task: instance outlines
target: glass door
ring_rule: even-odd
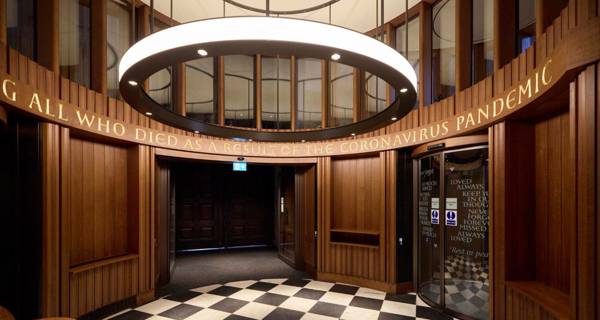
[[[453,315],[467,319],[488,319],[489,308],[488,213],[488,151],[486,146],[465,149],[446,151],[424,157],[419,160],[419,201],[418,214],[419,218],[418,231],[419,238],[418,267],[418,293],[426,302],[438,306]],[[443,287],[444,295],[439,295]]]
[[[441,304],[440,290],[441,286],[440,260],[441,256],[441,241],[439,220],[440,181],[439,183],[441,155],[437,154],[424,158],[419,161],[418,218],[419,224],[418,270],[419,292],[423,298],[435,304]]]

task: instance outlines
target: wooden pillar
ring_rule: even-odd
[[[219,55],[217,66],[218,66],[217,71],[217,75],[218,109],[218,125],[224,125],[225,121],[225,115],[224,111],[225,107],[224,101],[225,97],[224,89],[225,85],[224,64],[224,57]]]
[[[365,83],[360,80],[363,79],[364,72],[355,67],[353,70],[353,122],[357,122],[361,119],[362,109],[362,96],[363,96],[362,92],[364,84]]]
[[[458,92],[468,88],[471,84],[471,69],[472,59],[471,55],[472,37],[472,0],[456,0],[455,15],[455,48],[456,58],[455,73],[456,91]]]
[[[255,58],[254,65],[254,89],[253,87],[254,93],[255,115],[255,119],[257,131],[262,129],[262,95],[261,97],[262,89],[262,76],[261,72],[262,68],[261,59],[261,55],[257,54],[254,58]]]
[[[516,5],[514,1],[498,0],[494,0],[494,16],[493,20],[494,36],[494,71],[499,69],[513,58],[515,57],[517,48],[516,44],[517,22],[513,23],[511,22],[516,21],[517,17]]]
[[[91,3],[91,81],[91,89],[103,94],[107,93],[107,0],[92,0]]]
[[[297,121],[297,72],[296,57],[292,56],[290,60],[290,87],[291,85],[290,92],[290,106],[291,110],[290,119],[291,122],[290,127],[292,131],[296,131]]]
[[[181,63],[174,66],[173,67],[174,72],[173,73],[172,85],[173,91],[173,109],[175,113],[185,116],[186,114],[186,81],[185,64]]]
[[[325,60],[321,61],[322,82],[321,86],[322,90],[322,128],[326,128],[328,125],[328,118],[330,90],[329,85],[330,72],[329,71],[330,66],[329,61]]]
[[[548,26],[552,25],[554,19],[560,16],[561,10],[568,6],[568,0],[536,0],[535,4],[536,4],[535,12],[536,16],[536,38],[538,40]]]
[[[136,15],[137,33],[138,41],[142,39],[146,36],[150,34],[150,9],[147,5],[143,5],[136,10]],[[146,80],[143,85],[146,92],[149,88],[149,82],[150,81]]]
[[[46,0],[44,1],[37,1],[37,60],[40,65],[45,67],[58,75],[60,71],[59,62],[59,31],[59,0]]]
[[[42,198],[43,224],[42,228],[43,232],[42,277],[42,283],[41,287],[42,291],[42,313],[43,317],[55,317],[60,315],[60,290],[61,280],[60,229],[60,128],[57,124],[42,123]]]
[[[419,5],[419,20],[420,26],[419,57],[420,61],[419,68],[420,79],[419,90],[419,114],[423,114],[423,110],[424,106],[431,104],[432,87],[431,80],[431,61],[432,39],[432,34],[431,25],[432,21],[431,12],[431,4],[422,1]]]
[[[391,23],[387,23],[385,26],[386,33],[387,35],[386,42],[390,47],[394,48],[398,47],[396,45],[396,30]],[[386,84],[386,107],[390,105],[392,103],[393,89],[389,84]],[[357,88],[363,88],[364,84],[360,84],[362,85]]]
[[[2,14],[0,14],[0,43],[5,44],[7,44],[7,18],[5,13],[7,12],[7,5],[6,0],[0,0],[0,12],[2,12]]]

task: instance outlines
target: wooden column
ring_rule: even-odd
[[[456,0],[455,15],[455,46],[456,60],[455,71],[456,91],[458,92],[468,88],[471,84],[471,69],[472,59],[471,55],[472,37],[472,0]]]
[[[262,129],[262,98],[261,94],[262,90],[262,76],[261,72],[262,68],[261,59],[261,55],[257,54],[254,58],[255,58],[254,67],[254,93],[255,115],[256,128],[258,130]]]
[[[185,64],[181,63],[174,66],[173,67],[174,72],[173,73],[172,85],[173,91],[173,109],[175,113],[185,116],[186,114],[186,81]]]
[[[290,100],[290,106],[291,110],[290,119],[291,122],[290,127],[292,131],[296,130],[297,122],[297,72],[296,57],[292,56],[290,59]]]
[[[224,91],[225,82],[224,67],[224,57],[219,55],[217,66],[218,66],[217,71],[217,81],[218,103],[218,125],[224,125],[225,122],[224,103],[225,96]]]
[[[329,86],[329,67],[330,69],[329,61],[323,60],[321,62],[322,82],[321,86],[322,90],[322,128],[326,128],[328,125],[328,117],[330,89]]]
[[[496,71],[516,56],[516,33],[517,23],[506,23],[516,21],[517,15],[515,1],[494,0],[494,16],[493,20],[494,36],[494,71]]]
[[[419,92],[419,114],[423,114],[423,110],[424,106],[431,104],[432,87],[431,82],[431,57],[432,41],[431,18],[431,4],[422,1],[419,5],[419,21],[420,25],[419,27],[420,31],[419,56],[420,61],[419,70],[420,77]]]
[[[107,0],[92,0],[91,3],[91,81],[91,89],[103,94],[107,93]]]
[[[7,44],[7,18],[5,13],[7,12],[7,5],[6,0],[0,0],[0,12],[4,13],[0,15],[0,43],[5,44]]]
[[[37,1],[37,60],[39,64],[58,74],[60,70],[59,63],[59,31],[59,0],[46,0],[44,1]],[[107,52],[103,52],[104,56]]]
[[[354,87],[353,94],[353,122],[357,122],[361,119],[362,109],[362,91],[364,84],[361,80],[364,73],[360,70],[354,67],[353,72],[353,89]]]
[[[60,299],[61,257],[60,252],[61,246],[59,234],[60,236],[60,128],[57,124],[42,123],[42,196],[43,224],[42,229],[43,234],[42,267],[42,315],[45,317],[55,317],[60,315]]]
[[[145,37],[150,34],[150,9],[147,5],[143,5],[137,9],[136,14],[137,36],[139,41]],[[149,90],[149,82],[150,81],[146,80],[143,85],[145,90]]]

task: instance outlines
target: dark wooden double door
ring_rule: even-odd
[[[249,166],[247,172],[233,172],[230,164],[198,163],[178,163],[173,166],[175,170],[176,216],[176,250],[201,249],[256,245],[272,245],[274,233],[275,189],[274,168],[267,166]]]

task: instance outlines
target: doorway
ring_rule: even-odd
[[[489,311],[488,210],[488,146],[478,146],[469,148],[436,152],[417,159],[418,194],[417,223],[417,290],[420,297],[431,305],[436,306],[455,316],[466,319],[487,319]]]
[[[313,165],[278,165],[246,163],[246,170],[238,171],[233,169],[231,162],[209,162],[159,158],[157,162],[157,287],[172,287],[178,290],[187,289],[212,283],[265,278],[299,278],[310,277],[316,264],[316,240],[314,236],[316,213],[316,171]],[[187,279],[180,279],[183,271]],[[199,273],[193,270],[204,270]]]

